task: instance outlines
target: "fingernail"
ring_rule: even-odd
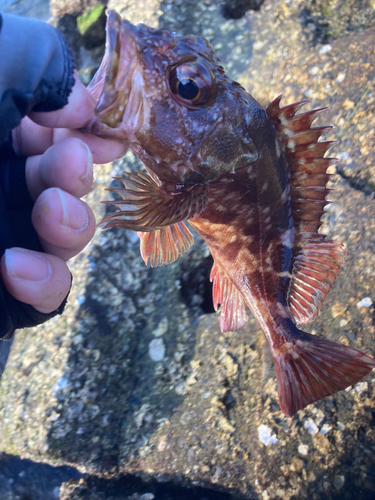
[[[86,159],[86,166],[85,171],[81,177],[80,175],[80,179],[84,185],[91,181],[93,177],[92,162],[93,164],[92,153],[90,149],[87,144],[83,141],[79,140],[80,143],[84,150]]]
[[[89,219],[89,215],[85,205],[81,201],[66,193],[62,190],[58,188],[55,188],[56,193],[57,192],[60,199],[63,214],[63,218],[61,224],[65,226],[69,227],[75,230],[81,230],[88,226]]]
[[[44,257],[26,249],[15,248],[5,250],[5,264],[8,276],[12,278],[20,279],[30,281],[39,282],[46,281],[51,276],[52,270],[49,262]]]

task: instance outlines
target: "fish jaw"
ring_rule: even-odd
[[[95,110],[95,116],[86,130],[102,137],[110,137],[128,143],[137,142],[136,132],[149,125],[149,111],[145,97],[145,86],[137,52],[137,28],[129,22],[122,19],[116,12],[109,10],[108,13],[106,30],[107,34],[105,55],[99,68],[89,85],[88,89],[98,101]]]

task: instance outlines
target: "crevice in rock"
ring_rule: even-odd
[[[223,2],[222,9],[222,14],[224,18],[229,19],[239,19],[244,16],[247,11],[250,10],[258,11],[265,0],[227,0]]]
[[[367,181],[365,179],[353,177],[349,175],[347,175],[343,169],[337,169],[337,173],[342,179],[346,180],[351,187],[358,191],[362,192],[367,195],[371,195],[373,198],[375,194],[375,186],[373,186]]]
[[[67,466],[54,467],[51,465],[39,463],[18,457],[0,453],[0,498],[13,498],[12,493],[14,494],[14,498],[19,498],[23,500],[55,500],[59,498],[59,491],[61,484],[69,480],[82,478],[83,476],[76,468]]]
[[[188,307],[193,308],[200,307],[204,313],[213,313],[214,311],[212,296],[212,284],[209,279],[210,274],[213,263],[213,257],[210,255],[198,262],[187,260],[181,264],[181,276],[180,280],[182,297]]]
[[[104,479],[93,476],[86,477],[84,482],[75,480],[64,486],[64,489],[69,490],[69,495],[74,494],[74,499],[92,499],[104,500],[109,497],[112,500],[141,500],[145,499],[160,500],[195,500],[240,500],[246,498],[243,496],[237,496],[232,493],[222,492],[199,486],[180,486],[169,480],[158,481],[154,479],[149,479],[145,480],[130,474],[120,476],[115,479]],[[71,496],[67,496],[63,493],[60,500],[67,500]]]
[[[69,466],[54,466],[0,453],[0,498],[7,498],[12,494],[23,500],[68,500],[68,498],[92,500],[106,500],[107,498],[123,500],[143,498],[149,498],[155,500],[206,500],[240,500],[246,498],[241,495],[226,492],[222,492],[200,486],[185,486],[177,485],[168,478],[163,478],[162,482],[152,478],[143,479],[131,474],[123,475],[110,479],[105,479],[92,475],[84,475],[76,468]]]
[[[304,38],[308,45],[313,46],[320,44],[324,45],[330,43],[334,40],[349,34],[360,31],[374,25],[375,19],[375,15],[374,10],[369,0],[362,0],[360,8],[354,0],[321,0],[307,1],[303,0],[300,4],[298,17],[301,25]]]

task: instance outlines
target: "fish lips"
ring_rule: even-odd
[[[118,127],[122,122],[131,90],[133,74],[137,64],[136,36],[137,38],[138,28],[126,20],[122,20],[118,13],[109,9],[107,14],[106,35],[106,47],[104,56],[100,66],[87,88],[97,100],[95,111],[96,116],[89,127],[91,132],[99,134],[103,129],[102,125],[112,128]]]

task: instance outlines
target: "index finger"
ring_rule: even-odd
[[[90,121],[94,114],[94,109],[96,104],[96,100],[80,81],[76,73],[74,74],[75,82],[68,99],[68,104],[61,109],[56,111],[44,112],[33,112],[29,113],[29,117],[36,123],[45,127],[56,128],[69,128],[73,129],[85,127]]]
[[[13,132],[13,148],[18,155],[25,157],[43,154],[47,149],[55,143],[67,137],[77,137],[84,141],[93,152],[93,163],[107,163],[126,154],[127,146],[116,141],[106,139],[102,139],[92,134],[84,134],[78,128],[84,127],[91,119],[93,115],[96,102],[89,92],[81,83],[76,81],[69,99],[69,103],[62,109],[57,111],[45,113],[32,113],[32,121],[29,117],[25,117]],[[67,128],[49,128],[55,126],[52,124]],[[33,120],[37,120],[46,126],[39,125]]]
[[[73,130],[64,128],[52,129],[38,125],[32,121],[26,116],[17,128],[13,132],[13,147],[17,155],[26,157],[44,154],[43,153],[52,145],[68,137],[77,137],[87,144],[92,153],[94,163],[98,164],[107,163],[124,156],[129,146],[113,140],[100,138],[90,133],[84,133],[79,130]]]

